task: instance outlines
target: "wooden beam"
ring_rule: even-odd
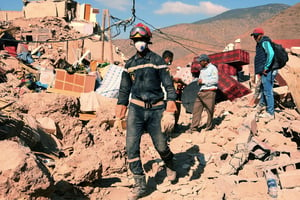
[[[96,114],[92,113],[79,113],[79,119],[85,121],[86,121],[96,118]]]
[[[80,97],[80,95],[81,93],[70,91],[64,90],[53,88],[49,88],[48,87],[47,92],[53,93],[57,93],[62,94],[69,96]]]
[[[19,65],[24,69],[31,73],[36,74],[38,73],[38,70],[36,69],[34,69],[28,66],[21,62],[19,62]]]

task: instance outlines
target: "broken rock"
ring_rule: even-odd
[[[37,159],[35,155],[31,153],[29,148],[22,146],[15,142],[6,140],[7,141],[0,141],[0,151],[5,153],[0,154],[0,175],[0,199],[31,199],[37,196],[43,196],[45,197],[50,196],[53,191],[53,180],[50,175],[48,171]]]

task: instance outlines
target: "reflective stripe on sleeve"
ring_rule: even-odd
[[[166,64],[162,65],[146,64],[142,64],[144,65],[138,65],[134,67],[131,67],[128,69],[127,70],[128,73],[134,72],[136,70],[149,67],[149,68],[151,67],[157,69],[169,68],[168,67]]]

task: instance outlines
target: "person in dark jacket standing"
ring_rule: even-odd
[[[183,87],[184,87],[182,81],[180,79],[172,77],[173,79],[176,95],[176,103],[177,111],[175,113],[175,126],[174,128],[176,129],[180,114],[181,110],[181,98]],[[173,52],[169,50],[166,50],[162,53],[162,57],[166,63],[166,64],[170,66],[172,63],[174,58],[174,54]]]
[[[168,67],[162,57],[148,49],[152,35],[150,29],[141,22],[134,26],[130,32],[130,38],[138,52],[127,61],[122,75],[116,109],[116,120],[124,119],[128,108],[126,139],[126,150],[128,158],[129,168],[133,175],[135,181],[135,185],[128,198],[128,199],[133,200],[137,199],[145,195],[146,191],[146,179],[140,156],[140,144],[143,133],[147,131],[150,135],[154,145],[164,163],[165,163],[168,179],[173,182],[176,178],[176,172],[173,163],[173,154],[170,149],[167,142],[167,136],[162,132],[169,131],[165,129],[173,129],[175,120],[174,115],[176,108],[175,100],[176,96],[174,86]],[[161,85],[166,89],[166,106],[164,100],[164,95]]]
[[[165,50],[162,55],[162,57],[166,63],[167,65],[171,65],[173,61],[174,55],[174,53],[173,52],[169,50]]]
[[[256,54],[254,60],[255,74],[261,76],[261,83],[260,87],[261,95],[257,109],[260,113],[266,105],[266,112],[258,116],[266,120],[264,121],[269,121],[275,118],[274,111],[274,105],[273,86],[275,77],[277,73],[277,70],[272,70],[272,67],[274,55],[274,51],[272,47],[270,38],[264,35],[264,30],[261,28],[255,28],[251,34],[256,42]]]

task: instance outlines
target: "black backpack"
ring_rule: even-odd
[[[273,70],[280,69],[285,66],[287,61],[289,60],[288,55],[289,54],[285,51],[285,47],[284,49],[281,44],[276,44],[278,43],[271,42],[274,52],[274,58],[273,62],[272,67]]]

